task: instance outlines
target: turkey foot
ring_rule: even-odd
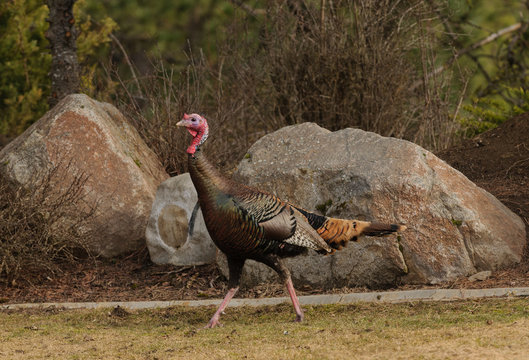
[[[217,326],[223,326],[219,321],[221,315],[228,304],[232,298],[238,290],[238,287],[232,287],[234,288],[230,288],[224,299],[215,313],[208,323],[205,327],[206,328],[213,328]]]
[[[204,328],[213,328],[217,326],[222,327],[223,325],[223,324],[219,322],[219,317],[215,316],[213,316],[208,323]]]

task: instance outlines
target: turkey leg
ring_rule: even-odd
[[[204,328],[213,328],[217,326],[221,326],[223,325],[219,322],[220,316],[230,301],[239,289],[240,278],[244,264],[244,260],[228,258],[229,276],[228,286],[229,288],[228,292],[217,310],[208,323]]]
[[[259,259],[259,260],[273,269],[278,273],[285,284],[290,297],[294,307],[296,313],[296,317],[295,322],[301,322],[304,318],[304,314],[302,310],[292,282],[290,272],[287,267],[283,264],[282,259],[274,255],[268,255]]]
[[[304,315],[302,309],[301,309],[298,297],[296,295],[291,278],[289,273],[289,275],[286,281],[286,287],[294,307],[296,313],[296,317],[295,322],[299,322],[303,321],[304,317]]]
[[[209,322],[205,327],[206,328],[213,328],[216,326],[221,326],[223,325],[219,322],[220,316],[226,307],[237,291],[238,291],[239,287],[238,286],[236,287],[230,287],[230,288],[224,299],[215,313],[212,317]]]

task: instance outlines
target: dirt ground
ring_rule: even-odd
[[[465,141],[460,145],[441,152],[436,155],[461,172],[479,186],[491,193],[515,213],[521,217],[526,226],[527,241],[522,262],[513,268],[495,272],[487,281],[469,284],[464,279],[460,280],[462,285],[484,287],[519,286],[529,286],[529,113],[525,113],[510,120],[496,128]]]
[[[223,297],[227,290],[226,281],[214,265],[190,267],[158,266],[150,262],[147,250],[143,249],[124,258],[108,260],[89,260],[67,269],[61,274],[48,277],[44,282],[16,284],[12,286],[0,285],[0,303],[43,302],[157,300],[173,300]],[[529,235],[529,113],[517,117],[492,130],[464,142],[459,146],[440,152],[438,156],[463,173],[471,180],[494,195],[524,220]],[[452,288],[483,288],[529,286],[529,249],[526,247],[523,261],[515,267],[494,272],[490,278],[484,281],[471,282],[464,278],[435,287]],[[238,297],[257,297],[284,296],[284,290],[282,284],[266,284],[249,289],[241,289]],[[297,290],[301,294],[357,292],[370,290],[363,288],[346,288],[326,290],[304,287]],[[405,289],[418,288],[414,286],[402,286],[394,289]]]

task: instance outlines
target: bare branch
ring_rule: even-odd
[[[523,23],[519,22],[502,29],[473,44],[470,46],[459,51],[451,58],[444,64],[440,66],[430,73],[426,74],[425,78],[428,79],[444,71],[450,67],[454,62],[462,56],[470,53],[470,52],[479,48],[494,41],[500,37],[507,34],[519,30]],[[416,82],[412,85],[412,89],[416,89],[418,87],[423,83],[424,79]]]
[[[259,15],[263,15],[266,14],[266,10],[262,9],[255,9],[250,6],[246,4],[241,0],[231,0],[232,3],[249,14],[250,15],[255,17]]]
[[[109,35],[111,39],[115,42],[120,49],[130,69],[133,78],[137,86],[139,92],[142,97],[144,97],[143,96],[140,84],[138,80],[132,64],[129,58],[127,53],[119,40],[114,34],[110,33]]]

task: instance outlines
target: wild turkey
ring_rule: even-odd
[[[208,125],[206,119],[197,114],[185,115],[177,125],[186,127],[194,139],[187,149],[189,173],[198,194],[199,202],[209,234],[218,248],[226,254],[229,270],[228,293],[206,327],[210,328],[220,325],[219,320],[221,314],[238,289],[241,274],[246,259],[252,259],[267,265],[276,271],[285,283],[296,313],[296,321],[303,321],[303,313],[294,289],[289,271],[283,263],[282,258],[298,255],[312,249],[323,254],[329,254],[344,247],[350,240],[355,241],[362,235],[381,236],[406,229],[403,225],[375,223],[362,221],[331,218],[315,214],[282,200],[271,194],[242,185],[222,176],[207,160],[200,149],[208,136]]]

